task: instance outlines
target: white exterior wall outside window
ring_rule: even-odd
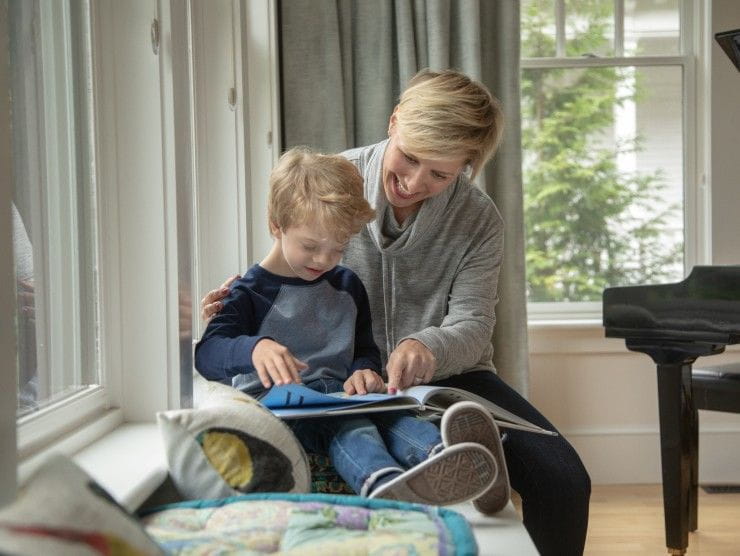
[[[525,207],[530,320],[600,319],[601,290],[610,286],[680,281],[690,267],[707,256],[696,249],[702,223],[697,220],[694,139],[695,113],[693,33],[690,3],[679,0],[658,1],[608,0],[585,2],[561,0],[526,0],[522,2],[522,110]],[[548,152],[548,140],[555,138],[556,152]],[[572,143],[568,138],[566,126],[574,125]],[[605,207],[625,202],[622,211]]]

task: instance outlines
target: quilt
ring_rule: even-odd
[[[253,555],[271,554],[311,556],[350,555],[423,555],[464,556],[477,554],[477,546],[470,527],[464,517],[453,510],[394,501],[370,499],[349,495],[269,493],[244,495],[217,500],[188,501],[154,508],[139,516],[148,533],[168,554],[187,555],[224,554],[235,553]]]

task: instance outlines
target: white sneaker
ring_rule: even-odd
[[[374,490],[369,497],[389,499],[433,505],[452,505],[476,498],[489,490],[494,483],[498,474],[496,461],[488,449],[478,444],[463,442],[446,448]]]
[[[463,443],[477,443],[487,448],[496,460],[498,472],[497,478],[491,487],[481,496],[474,500],[474,506],[482,513],[489,515],[501,511],[507,504],[511,496],[511,492],[505,458],[498,428],[489,411],[479,404],[471,401],[464,401],[453,404],[444,412],[440,427],[444,445],[450,447]]]

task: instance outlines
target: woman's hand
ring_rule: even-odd
[[[252,362],[264,387],[269,388],[274,384],[278,385],[294,383],[301,383],[300,372],[308,368],[306,364],[294,357],[286,347],[268,338],[264,338],[255,345],[252,354]]]
[[[241,277],[238,275],[234,275],[228,279],[218,288],[210,291],[201,301],[201,318],[207,322],[223,308],[223,304],[220,300],[228,294],[229,286],[237,279]]]
[[[388,390],[389,394],[395,394],[397,390],[430,382],[436,369],[436,359],[432,352],[422,343],[413,339],[408,339],[401,342],[389,356],[386,370],[388,377]]]
[[[349,395],[359,394],[363,395],[369,392],[383,392],[385,389],[385,384],[381,376],[371,369],[361,369],[354,372],[345,382],[343,387],[345,392]]]

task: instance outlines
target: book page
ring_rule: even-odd
[[[534,430],[553,433],[533,424],[486,399],[473,393],[460,389],[449,387],[415,387],[410,390],[417,388],[425,388],[429,390],[425,395],[425,405],[438,407],[443,410],[460,401],[472,401],[481,405],[489,411],[495,417],[497,421],[506,421],[510,423],[518,425],[526,430]]]
[[[318,406],[349,406],[357,404],[365,404],[390,400],[396,400],[398,396],[378,393],[373,393],[362,395],[354,395],[350,396],[343,392],[336,392],[328,394],[321,393],[299,384],[289,384],[285,385],[274,386],[258,401],[270,409]]]

